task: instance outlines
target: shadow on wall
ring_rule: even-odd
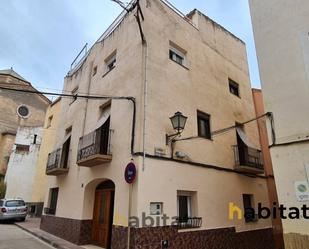
[[[5,197],[6,189],[6,183],[4,181],[4,176],[0,175],[0,199],[3,199]]]

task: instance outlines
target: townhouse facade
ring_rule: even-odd
[[[279,202],[287,208],[301,209],[304,205],[309,206],[309,189],[308,182],[309,168],[308,164],[309,160],[307,151],[309,147],[308,140],[308,129],[307,122],[308,118],[309,68],[309,44],[308,37],[309,3],[296,1],[278,1],[250,0],[250,7],[262,86],[266,111],[273,113],[273,129],[269,137],[269,143],[277,189]],[[309,248],[309,231],[308,220],[303,215],[295,219],[291,218],[283,219],[284,240],[286,248]]]
[[[255,215],[238,219],[236,214],[229,220],[229,207],[254,208],[260,203],[264,206],[269,207],[267,177],[264,172],[257,122],[246,122],[256,117],[250,84],[245,43],[196,9],[186,15],[182,14],[167,2],[158,0],[151,1],[141,0],[134,3],[129,13],[123,12],[92,47],[68,73],[64,83],[64,92],[71,92],[72,98],[62,98],[59,122],[54,149],[49,155],[46,172],[49,177],[47,195],[45,201],[45,213],[41,221],[41,229],[79,245],[95,244],[105,248],[252,248],[274,248],[271,219],[256,219]],[[126,166],[131,163],[138,167],[135,183],[129,184],[124,179]],[[170,117],[182,119],[182,127],[175,131],[171,125]]]

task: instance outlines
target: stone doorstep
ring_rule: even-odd
[[[59,238],[44,231],[40,229],[39,228],[39,222],[38,225],[37,225],[32,222],[27,221],[23,223],[15,223],[16,226],[29,233],[55,248],[60,249],[85,249],[82,247],[78,246],[63,239]]]

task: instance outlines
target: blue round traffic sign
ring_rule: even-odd
[[[133,163],[129,163],[126,167],[124,176],[127,183],[131,184],[135,181],[136,177],[137,170],[135,164]]]

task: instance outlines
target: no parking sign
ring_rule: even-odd
[[[125,179],[128,184],[132,184],[135,181],[136,177],[137,170],[135,164],[131,162],[132,163],[129,163],[126,167],[124,175]]]

